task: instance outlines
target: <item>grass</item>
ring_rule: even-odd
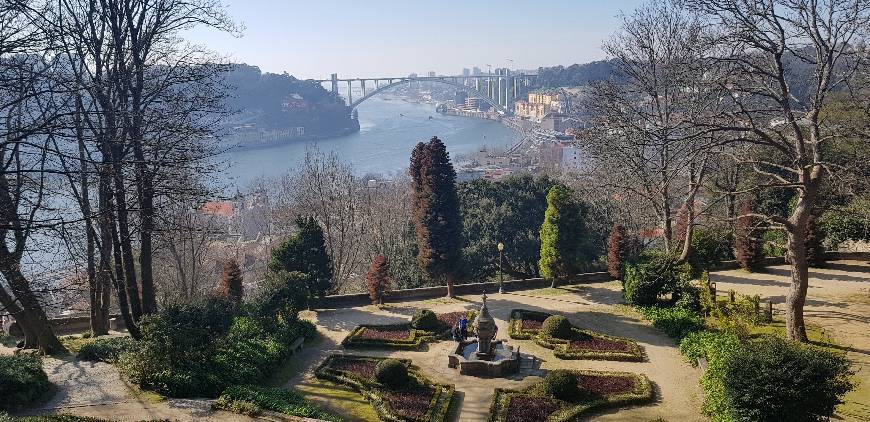
[[[13,348],[17,346],[17,340],[14,338],[2,332],[0,332],[0,345],[4,346],[5,347]]]
[[[309,379],[295,386],[297,392],[301,393],[306,399],[313,403],[331,411],[348,420],[371,422],[378,422],[379,418],[375,410],[362,395],[350,388],[327,381],[315,379]]]
[[[430,305],[443,305],[461,303],[472,303],[473,301],[464,297],[458,296],[454,298],[444,297],[440,297],[426,300],[422,301],[423,304]]]
[[[72,335],[63,336],[59,337],[60,342],[63,344],[67,351],[73,354],[78,354],[79,350],[86,344],[92,343],[95,339],[86,334],[82,334]]]

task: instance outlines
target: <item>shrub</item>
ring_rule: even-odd
[[[400,361],[395,359],[384,359],[377,363],[375,374],[377,381],[391,388],[399,388],[407,384],[409,379],[408,374],[408,369],[406,365]]]
[[[370,299],[374,305],[382,304],[384,294],[389,288],[391,283],[390,270],[389,264],[386,257],[381,253],[373,261],[366,277],[366,281]]]
[[[555,370],[550,372],[545,376],[544,385],[546,392],[553,397],[562,400],[570,401],[577,398],[580,392],[576,375],[567,370]]]
[[[614,225],[608,239],[608,253],[607,258],[608,272],[613,279],[621,279],[622,275],[621,271],[625,256],[626,234],[625,229],[622,225]]]
[[[49,390],[50,386],[47,375],[42,367],[42,362],[39,357],[31,355],[20,355],[18,356],[0,356],[0,410],[11,410],[33,402],[41,397]]]
[[[413,317],[411,324],[413,328],[428,331],[435,331],[440,328],[440,324],[435,313],[428,309],[419,309]]]
[[[835,353],[822,349],[769,336],[761,341],[751,343],[740,349],[725,364],[723,379],[729,414],[733,420],[778,420],[787,415],[787,421],[815,421],[830,417],[837,405],[842,402],[843,395],[852,389],[850,363],[843,354]]]
[[[541,333],[548,336],[560,339],[569,339],[573,337],[573,326],[564,316],[556,315],[546,317],[541,327]]]
[[[653,324],[653,326],[678,341],[690,333],[704,329],[704,320],[693,310],[681,307],[661,307],[651,306],[638,308],[641,313]]]
[[[241,270],[235,259],[229,259],[224,265],[222,277],[218,285],[216,293],[219,297],[226,301],[237,308],[242,302],[244,292],[243,285],[243,278]]]
[[[273,253],[268,267],[275,272],[298,272],[307,276],[301,279],[306,298],[325,295],[330,288],[333,276],[331,259],[327,250],[323,230],[313,217],[297,216],[296,223],[298,230],[295,235],[280,245]]]
[[[332,421],[341,421],[339,417],[312,404],[296,392],[288,389],[251,386],[231,386],[223,392],[213,406],[217,409],[222,409],[237,413],[252,415],[260,413],[263,409],[298,417]]]
[[[703,358],[707,360],[707,368],[701,378],[700,382],[705,392],[705,397],[703,407],[704,412],[713,416],[715,421],[729,421],[728,412],[728,407],[725,393],[724,380],[726,365],[741,346],[740,340],[735,336],[731,334],[706,331],[698,331],[687,335],[680,343],[680,351],[686,359],[690,361],[693,366],[697,365],[698,359]]]
[[[79,359],[89,361],[97,361],[113,363],[117,361],[121,354],[133,350],[136,346],[136,341],[129,337],[112,337],[110,338],[100,338],[84,344],[79,350],[77,355]]]
[[[720,229],[710,229],[699,227],[693,230],[691,245],[691,252],[688,259],[693,271],[694,276],[700,275],[703,271],[707,271],[713,269],[718,266],[724,261],[734,259],[732,247],[733,241],[733,237],[729,231]]]
[[[623,276],[623,294],[627,302],[634,305],[646,306],[656,304],[659,296],[670,294],[673,301],[678,300],[682,291],[689,281],[691,273],[691,268],[687,263],[677,264],[676,259],[668,255],[652,256],[645,261],[632,265],[626,265]]]

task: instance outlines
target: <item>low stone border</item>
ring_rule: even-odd
[[[431,381],[408,359],[398,359],[409,368],[409,376],[414,377],[420,384],[435,390],[425,417],[419,418],[400,415],[393,412],[385,395],[386,387],[373,380],[364,379],[354,374],[335,369],[331,366],[341,360],[362,360],[379,361],[388,358],[351,355],[334,354],[327,357],[315,370],[315,376],[319,379],[326,380],[351,387],[365,397],[374,408],[382,421],[441,422],[445,420],[455,389],[453,385],[441,384]]]
[[[451,338],[451,325],[445,323],[443,327],[436,331],[430,331],[414,329],[410,322],[395,324],[362,324],[353,329],[340,343],[346,348],[375,348],[396,349],[413,350],[419,348],[423,343],[438,340],[447,340]],[[407,330],[408,336],[401,339],[371,339],[363,337],[364,332],[369,329],[374,330],[380,329]],[[469,321],[468,331],[473,331],[472,323],[477,313],[475,310],[464,311]],[[440,317],[446,315],[455,314],[452,312],[437,315],[440,322]],[[461,310],[454,313],[461,313]]]
[[[555,402],[559,408],[545,419],[549,422],[565,422],[577,420],[580,416],[591,411],[628,405],[650,403],[653,399],[653,387],[646,375],[625,372],[570,370],[576,375],[599,377],[625,377],[634,379],[634,388],[632,392],[608,394],[602,397],[580,398],[575,402],[562,401],[548,396],[543,392],[543,381],[534,384],[520,390],[516,390],[497,388],[491,402],[488,422],[503,422],[507,420],[510,402],[513,398],[520,397],[543,398]]]

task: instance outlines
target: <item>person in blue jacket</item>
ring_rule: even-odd
[[[459,326],[462,340],[464,341],[467,340],[468,336],[468,322],[467,317],[463,315],[463,316],[460,317],[459,322]]]

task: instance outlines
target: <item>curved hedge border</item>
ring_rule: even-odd
[[[547,418],[547,422],[564,422],[573,421],[589,411],[635,404],[643,404],[651,402],[654,398],[652,385],[645,375],[626,372],[571,370],[570,372],[576,375],[608,377],[629,377],[634,379],[634,390],[629,393],[618,393],[592,399],[580,397],[574,402],[559,400],[546,395],[543,381],[531,385],[520,390],[516,390],[497,388],[491,402],[488,422],[503,422],[507,420],[510,401],[513,397],[522,396],[540,397],[556,401],[562,407]]]
[[[608,335],[590,330],[585,330],[576,327],[572,327],[578,336],[585,336],[624,344],[628,351],[615,351],[584,349],[570,349],[570,340],[559,339],[543,334],[537,329],[522,329],[522,320],[531,317],[536,320],[544,319],[552,314],[520,309],[513,309],[509,324],[509,334],[512,339],[530,339],[540,346],[554,350],[554,357],[567,360],[576,359],[629,361],[644,361],[644,350],[634,341],[630,339]]]
[[[414,418],[396,414],[390,408],[387,400],[383,395],[383,391],[387,388],[375,381],[364,379],[354,374],[331,368],[334,363],[344,360],[357,360],[380,361],[388,358],[334,354],[327,357],[315,370],[315,376],[319,379],[326,380],[351,387],[365,397],[376,411],[382,421],[395,422],[405,421],[416,422],[441,422],[445,420],[454,392],[454,386],[435,383],[431,381],[420,372],[418,368],[412,365],[410,359],[397,359],[409,367],[409,376],[415,378],[418,383],[434,390],[433,396],[431,400],[425,418]]]
[[[362,324],[353,329],[340,343],[346,348],[382,348],[391,349],[414,350],[420,347],[423,343],[440,340],[450,340],[452,327],[445,324],[437,331],[430,331],[414,329],[410,322],[395,324]],[[404,339],[393,340],[377,339],[367,339],[362,337],[362,333],[366,328],[371,329],[385,328],[406,329],[409,331],[409,336]],[[466,315],[469,320],[469,331],[472,331],[471,323],[474,319],[477,313],[475,310],[466,311]],[[442,315],[447,315],[452,313],[446,314],[439,314],[439,322]]]

